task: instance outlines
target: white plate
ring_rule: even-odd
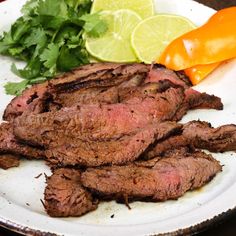
[[[11,169],[7,171],[0,170],[0,224],[20,232],[31,234],[38,233],[39,236],[41,231],[64,235],[76,236],[81,235],[87,236],[96,235],[111,235],[115,236],[124,235],[151,235],[170,232],[174,232],[179,233],[196,231],[205,226],[207,222],[220,214],[236,207],[236,156],[234,153],[212,154],[224,165],[223,171],[209,184],[200,190],[188,193],[177,201],[169,201],[162,203],[148,203],[136,202],[131,204],[132,211],[123,205],[116,204],[115,202],[101,203],[97,210],[82,217],[74,218],[63,218],[55,219],[47,216],[40,201],[43,197],[43,193],[45,185],[45,180],[43,174],[39,179],[33,178],[41,173],[51,174],[49,170],[41,161],[32,161],[22,162],[20,167]],[[207,79],[196,88],[199,90],[214,94],[222,98],[224,105],[224,111],[211,111],[205,110],[189,112],[184,118],[184,122],[193,119],[200,119],[209,121],[214,125],[220,125],[230,123],[236,123],[236,95],[235,91],[236,85],[236,61],[232,61],[222,66]],[[198,25],[204,23],[215,11],[191,0],[156,0],[156,8],[157,12],[167,12],[182,15],[189,18]],[[0,31],[7,30],[11,24],[20,14],[20,9],[25,0],[9,0],[0,4]],[[0,112],[2,113],[5,107],[12,97],[6,96],[2,87],[9,80],[14,81],[18,79],[10,71],[10,66],[12,61],[8,58],[0,57]],[[113,218],[110,217],[114,214]]]

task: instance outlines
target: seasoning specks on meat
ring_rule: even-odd
[[[110,199],[118,199],[123,198],[125,194],[128,199],[132,199],[158,201],[164,201],[170,199],[176,199],[183,195],[186,191],[198,188],[210,181],[221,169],[220,165],[213,157],[202,152],[187,153],[179,152],[177,151],[163,158],[140,163],[136,163],[124,166],[119,166],[103,167],[95,169],[91,167],[82,174],[82,184],[93,192],[98,194],[98,196]],[[203,169],[205,171],[198,171]]]
[[[64,169],[59,169],[55,170],[52,176],[47,179],[47,184],[44,195],[44,203],[45,209],[50,216],[57,217],[80,216],[88,212],[96,209],[98,204],[97,200],[93,199],[92,195],[81,185],[81,171],[72,169],[68,169],[62,168]]]

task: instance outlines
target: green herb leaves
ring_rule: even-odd
[[[91,37],[98,37],[106,32],[108,28],[106,22],[102,20],[98,12],[93,14],[87,14],[79,18],[85,22],[83,27],[87,34]]]
[[[39,83],[54,76],[60,72],[67,71],[78,66],[89,63],[89,55],[85,48],[85,44],[83,36],[84,32],[90,36],[94,37],[98,37],[107,31],[107,23],[100,18],[99,13],[89,14],[91,6],[91,0],[28,0],[21,10],[23,15],[12,25],[10,31],[4,33],[0,40],[0,54],[7,55],[27,62],[26,66],[22,69],[17,69],[15,65],[12,66],[12,71],[20,77],[25,79],[19,83],[8,83],[5,87],[7,94],[18,95],[27,86],[35,83]]]

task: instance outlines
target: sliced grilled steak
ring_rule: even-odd
[[[18,156],[9,154],[0,154],[0,168],[1,168],[5,170],[6,170],[13,167],[18,167],[20,164],[20,158]]]
[[[7,123],[3,123],[1,124],[0,125],[0,154],[10,154],[23,156],[29,159],[40,159],[44,158],[45,154],[44,151],[35,147],[32,147],[25,144],[19,143],[16,139],[13,134],[13,128],[11,124]]]
[[[146,82],[157,82],[165,80],[168,80],[174,84],[177,85],[181,86],[186,89],[192,86],[191,82],[187,76],[182,72],[177,72],[170,70],[166,68],[162,65],[158,64],[154,64],[151,68],[145,81]]]
[[[156,201],[164,201],[170,199],[176,199],[183,195],[186,191],[195,189],[201,187],[211,180],[217,173],[221,171],[221,166],[213,157],[202,152],[186,153],[185,155],[181,152],[165,158],[155,160],[151,160],[151,163],[147,162],[138,163],[131,164],[126,166],[117,166],[97,168],[98,169],[91,168],[82,173],[81,179],[84,186],[102,197],[110,199],[120,199],[120,198],[145,200]],[[205,171],[198,171],[203,169]]]
[[[43,109],[43,104],[46,99],[45,100],[46,95],[45,95],[48,88],[48,82],[44,82],[46,83],[35,85],[23,91],[22,95],[15,97],[6,108],[4,112],[3,119],[8,121],[12,120],[16,117],[22,115],[23,112],[27,110],[37,113],[40,113]]]
[[[153,145],[148,151],[144,153],[144,158],[146,159],[150,159],[164,154],[170,150],[188,146],[192,144],[191,140],[186,139],[186,138],[184,135],[180,134],[181,135],[177,135],[171,136],[163,141],[157,142],[155,146]]]
[[[188,110],[193,109],[212,109],[221,110],[223,109],[223,105],[220,98],[213,95],[210,95],[206,93],[201,93],[191,88],[190,89],[191,84],[190,80],[188,78],[185,74],[181,72],[177,72],[170,70],[166,69],[162,65],[156,64],[152,66],[152,67],[145,82],[158,82],[167,80],[171,82],[172,83],[172,87],[176,86],[180,86],[184,88],[186,97],[185,99],[185,103],[181,106],[179,110],[176,114],[175,119],[177,121],[181,119],[187,112]]]
[[[125,103],[105,105],[90,105],[72,108],[68,109],[66,108],[56,112],[52,112],[35,115],[22,116],[15,119],[14,126],[14,134],[20,139],[32,144],[46,146],[50,146],[51,141],[55,142],[57,140],[59,142],[63,141],[64,137],[77,138],[88,140],[108,140],[111,138],[118,138],[130,133],[137,129],[145,127],[150,124],[167,120],[171,120],[179,106],[183,103],[184,97],[183,90],[179,88],[175,89],[171,88],[164,92],[142,98],[137,97],[129,100]]]
[[[98,166],[110,164],[121,165],[136,160],[150,145],[159,140],[165,138],[170,135],[177,130],[181,130],[181,126],[175,123],[169,122],[153,125],[147,127],[125,135],[119,138],[114,138],[106,141],[102,140],[101,141],[97,140],[92,141],[88,140],[82,140],[79,138],[75,139],[70,139],[64,138],[63,142],[57,143],[59,142],[51,143],[49,148],[46,152],[46,155],[50,164],[55,166],[75,166],[75,165],[91,167],[92,166]]]
[[[192,140],[192,145],[197,148],[204,149],[214,152],[236,151],[236,125],[224,125],[217,128],[213,128],[210,123],[206,122],[196,121],[192,121],[184,125],[183,134],[184,137],[188,140]]]
[[[66,169],[58,169],[54,171],[52,176],[47,179],[47,186],[45,190],[44,197],[44,205],[47,212],[51,217],[57,217],[80,216],[88,212],[92,211],[96,209],[98,204],[98,201],[94,199],[91,195],[81,184],[81,174],[80,170]]]
[[[150,159],[158,155],[162,155],[168,151],[172,149],[179,148],[187,146],[190,146],[201,149],[206,149],[212,152],[236,151],[236,125],[224,125],[217,128],[213,128],[210,123],[206,122],[198,121],[191,121],[184,125],[182,134],[175,135],[168,138],[159,142],[145,153],[143,158]]]
[[[50,110],[51,107],[59,109],[68,105],[67,100],[73,101],[73,105],[77,102],[86,101],[85,97],[94,97],[101,91],[101,87],[105,89],[109,87],[118,85],[126,81],[129,83],[140,83],[145,77],[150,68],[150,65],[138,64],[129,64],[107,63],[96,63],[82,66],[74,70],[59,77],[39,85],[35,85],[27,89],[19,96],[13,99],[6,109],[3,116],[4,120],[11,120],[18,116],[22,115],[22,113],[26,111],[36,113],[36,114]],[[78,93],[78,90],[82,90],[82,94]]]
[[[191,88],[185,91],[186,98],[187,104],[188,102],[189,109],[212,109],[221,110],[223,109],[223,105],[220,98],[213,95],[210,95],[205,93],[201,93]]]
[[[223,110],[223,105],[220,98],[213,95],[210,95],[206,93],[201,93],[191,88],[188,89],[184,91],[186,96],[184,104],[181,107],[176,114],[174,120],[178,121],[179,120],[186,114],[188,110],[197,109],[210,109]]]
[[[138,75],[142,75],[142,74],[146,76],[150,69],[150,65],[141,64],[137,63],[130,64],[112,63],[94,63],[96,64],[91,64],[79,67],[71,72],[65,74],[56,79],[50,81],[50,84],[53,89],[58,92],[63,92],[74,91],[81,88],[101,87],[113,86],[118,85],[125,81],[128,81]]]
[[[49,104],[48,112],[49,111],[59,110],[63,107],[71,107],[76,105],[105,104],[111,104],[123,102],[128,100],[134,97],[144,97],[148,94],[154,94],[163,92],[170,88],[174,86],[173,84],[168,81],[161,81],[157,83],[148,83],[138,86],[136,86],[140,84],[135,84],[134,80],[138,77],[135,77],[132,81],[132,79],[117,86],[106,88],[98,88],[100,87],[93,88],[89,88],[77,90],[70,93],[61,93],[53,95],[53,100]]]

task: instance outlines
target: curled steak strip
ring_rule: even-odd
[[[142,128],[154,122],[159,122],[172,119],[179,107],[183,103],[184,97],[183,90],[179,88],[178,89],[170,88],[165,92],[143,98],[139,98],[137,97],[129,100],[125,103],[102,105],[90,105],[71,108],[66,108],[56,112],[50,112],[41,114],[22,116],[15,119],[14,124],[14,134],[20,139],[32,144],[35,144],[45,146],[50,146],[50,143],[55,141],[59,142],[65,138],[63,137],[78,138],[85,140],[107,140],[111,138],[118,138],[130,133],[137,129]]]
[[[18,116],[22,115],[23,112],[30,112],[39,113],[47,111],[51,106],[59,108],[68,105],[63,97],[68,96],[70,101],[78,102],[84,99],[77,95],[78,90],[83,90],[87,88],[95,88],[92,94],[90,90],[86,91],[87,96],[97,94],[101,88],[105,88],[121,84],[122,82],[132,80],[132,78],[139,76],[141,77],[140,82],[144,79],[150,67],[149,65],[139,64],[129,64],[107,63],[96,63],[82,66],[74,70],[42,84],[35,85],[27,89],[19,96],[13,99],[6,109],[3,116],[4,120],[11,120]],[[81,97],[84,97],[83,93]]]
[[[98,202],[94,200],[90,193],[81,185],[81,174],[80,170],[67,169],[61,168],[63,169],[58,169],[54,171],[53,175],[47,179],[47,185],[44,194],[44,205],[47,212],[50,216],[57,217],[79,216],[84,214],[97,208]]]
[[[10,154],[23,156],[29,159],[41,159],[45,157],[45,155],[44,151],[38,148],[29,146],[25,144],[20,143],[15,137],[13,134],[13,129],[12,124],[8,123],[3,123],[1,124],[0,125],[0,154]]]
[[[212,109],[221,110],[223,109],[223,105],[220,98],[213,95],[210,95],[206,93],[201,93],[191,88],[188,89],[184,91],[186,96],[184,104],[182,105],[176,114],[174,120],[178,121],[179,120],[186,114],[188,110],[197,109]]]
[[[210,123],[206,122],[196,121],[192,121],[184,125],[183,134],[184,137],[188,140],[192,140],[192,145],[197,148],[206,149],[213,152],[215,152],[236,151],[236,125],[230,124],[232,125],[224,125],[217,128],[213,128]]]
[[[157,155],[161,155],[171,149],[183,147],[188,145],[193,147],[202,149],[206,149],[212,152],[236,151],[236,125],[224,125],[217,128],[213,128],[210,123],[206,122],[198,121],[191,121],[184,125],[183,128],[182,134],[172,136],[162,141],[157,143],[155,147],[144,154],[144,157],[148,159],[155,157]]]
[[[221,167],[219,163],[209,155],[202,152],[197,152],[193,153],[189,153],[185,155],[182,154],[178,155],[178,153],[172,157],[166,157],[160,160],[151,160],[151,165],[148,161],[145,166],[145,162],[132,164],[125,166],[116,166],[97,168],[98,169],[90,168],[83,173],[81,179],[83,185],[104,198],[115,199],[119,199],[123,197],[130,199],[135,199],[157,201],[164,201],[170,199],[176,199],[183,195],[186,191],[195,189],[201,187],[211,180],[217,173],[221,171]],[[198,171],[202,169],[205,171]]]
[[[18,156],[9,154],[0,154],[0,168],[4,169],[4,170],[14,167],[18,167],[20,164],[20,160]]]
[[[184,88],[185,90],[185,96],[186,94],[185,103],[180,108],[175,117],[175,120],[179,120],[185,115],[188,110],[193,109],[212,109],[221,110],[223,109],[223,105],[220,98],[217,97],[213,95],[210,95],[206,93],[201,93],[191,88],[190,89],[191,84],[190,80],[188,78],[185,74],[181,72],[177,72],[163,68],[163,66],[156,64],[152,66],[150,71],[145,82],[158,82],[167,80],[169,81],[176,86],[180,86]]]
[[[99,166],[109,164],[119,164],[119,165],[134,161],[152,144],[157,141],[171,135],[171,133],[181,129],[181,126],[173,122],[167,122],[163,123],[149,126],[143,129],[138,130],[122,137],[118,139],[117,138],[106,141],[101,141],[97,140],[93,141],[88,140],[74,139],[64,140],[63,143],[52,143],[48,150],[46,151],[46,155],[50,164],[60,166],[72,166],[76,165],[85,166]]]

